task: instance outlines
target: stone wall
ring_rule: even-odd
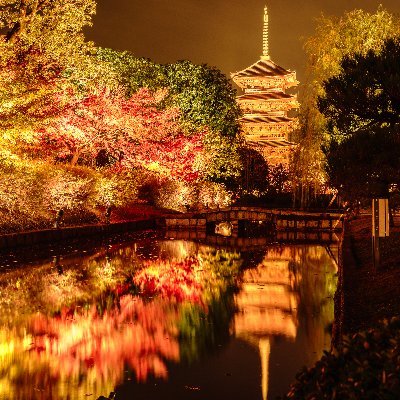
[[[47,244],[84,237],[98,235],[109,235],[124,232],[155,228],[157,225],[157,219],[145,219],[135,221],[107,224],[89,225],[69,227],[66,227],[58,229],[51,229],[25,232],[5,235],[0,235],[0,250],[10,248],[24,246],[28,246],[40,244]]]

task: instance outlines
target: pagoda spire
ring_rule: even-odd
[[[262,58],[268,60],[270,60],[269,49],[269,22],[268,9],[266,5],[264,8],[264,19],[263,38],[263,51]]]

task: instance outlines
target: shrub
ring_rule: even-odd
[[[354,334],[350,337],[345,338],[343,346],[339,350],[325,353],[321,360],[313,367],[302,371],[297,375],[296,380],[289,392],[283,399],[300,400],[323,399],[355,399],[372,400],[378,399],[387,400],[400,398],[400,318],[393,318],[390,322],[384,321],[375,328]]]
[[[88,206],[89,200],[93,195],[94,184],[99,177],[95,172],[86,168],[78,167],[73,168],[65,165],[50,165],[45,162],[9,156],[6,163],[0,160],[0,232],[9,232],[33,229],[47,228],[52,227],[57,210],[62,209],[66,210],[64,221],[72,223],[91,222],[97,219],[93,209]]]
[[[203,208],[207,206],[211,208],[221,207],[225,207],[231,204],[232,198],[231,193],[227,191],[224,185],[210,182],[199,182],[195,184],[187,184],[177,181],[167,181],[158,188],[158,196],[155,202],[157,206],[179,211],[186,211],[187,207],[189,207],[194,210]]]
[[[41,208],[44,180],[44,174],[40,164],[34,163],[30,163],[26,160],[14,156],[1,160],[0,158],[0,231],[11,231],[32,228],[45,224],[47,219],[47,213]]]
[[[84,209],[89,200],[94,195],[96,176],[96,174],[86,168],[74,167],[54,168],[53,166],[47,180],[45,190],[46,194],[43,205],[54,211],[61,209],[72,211]]]

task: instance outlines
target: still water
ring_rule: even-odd
[[[26,255],[21,252],[0,256],[0,400],[97,399],[101,396],[117,399],[226,399],[266,400],[284,394],[303,365],[312,365],[330,345],[333,316],[333,297],[336,287],[335,246],[267,244],[263,245],[245,244],[233,247],[229,240],[219,245],[166,238],[159,232],[147,232],[93,246],[72,245],[67,248],[40,249],[41,254]]]

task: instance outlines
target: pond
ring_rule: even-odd
[[[0,400],[97,399],[101,396],[117,399],[232,399],[267,400],[284,394],[302,366],[310,366],[330,347],[333,312],[333,298],[337,285],[336,246],[274,243],[233,246],[228,240],[217,244],[164,237],[163,233],[150,231],[107,240],[101,244],[71,245],[66,248],[58,247],[16,251],[0,256]]]

